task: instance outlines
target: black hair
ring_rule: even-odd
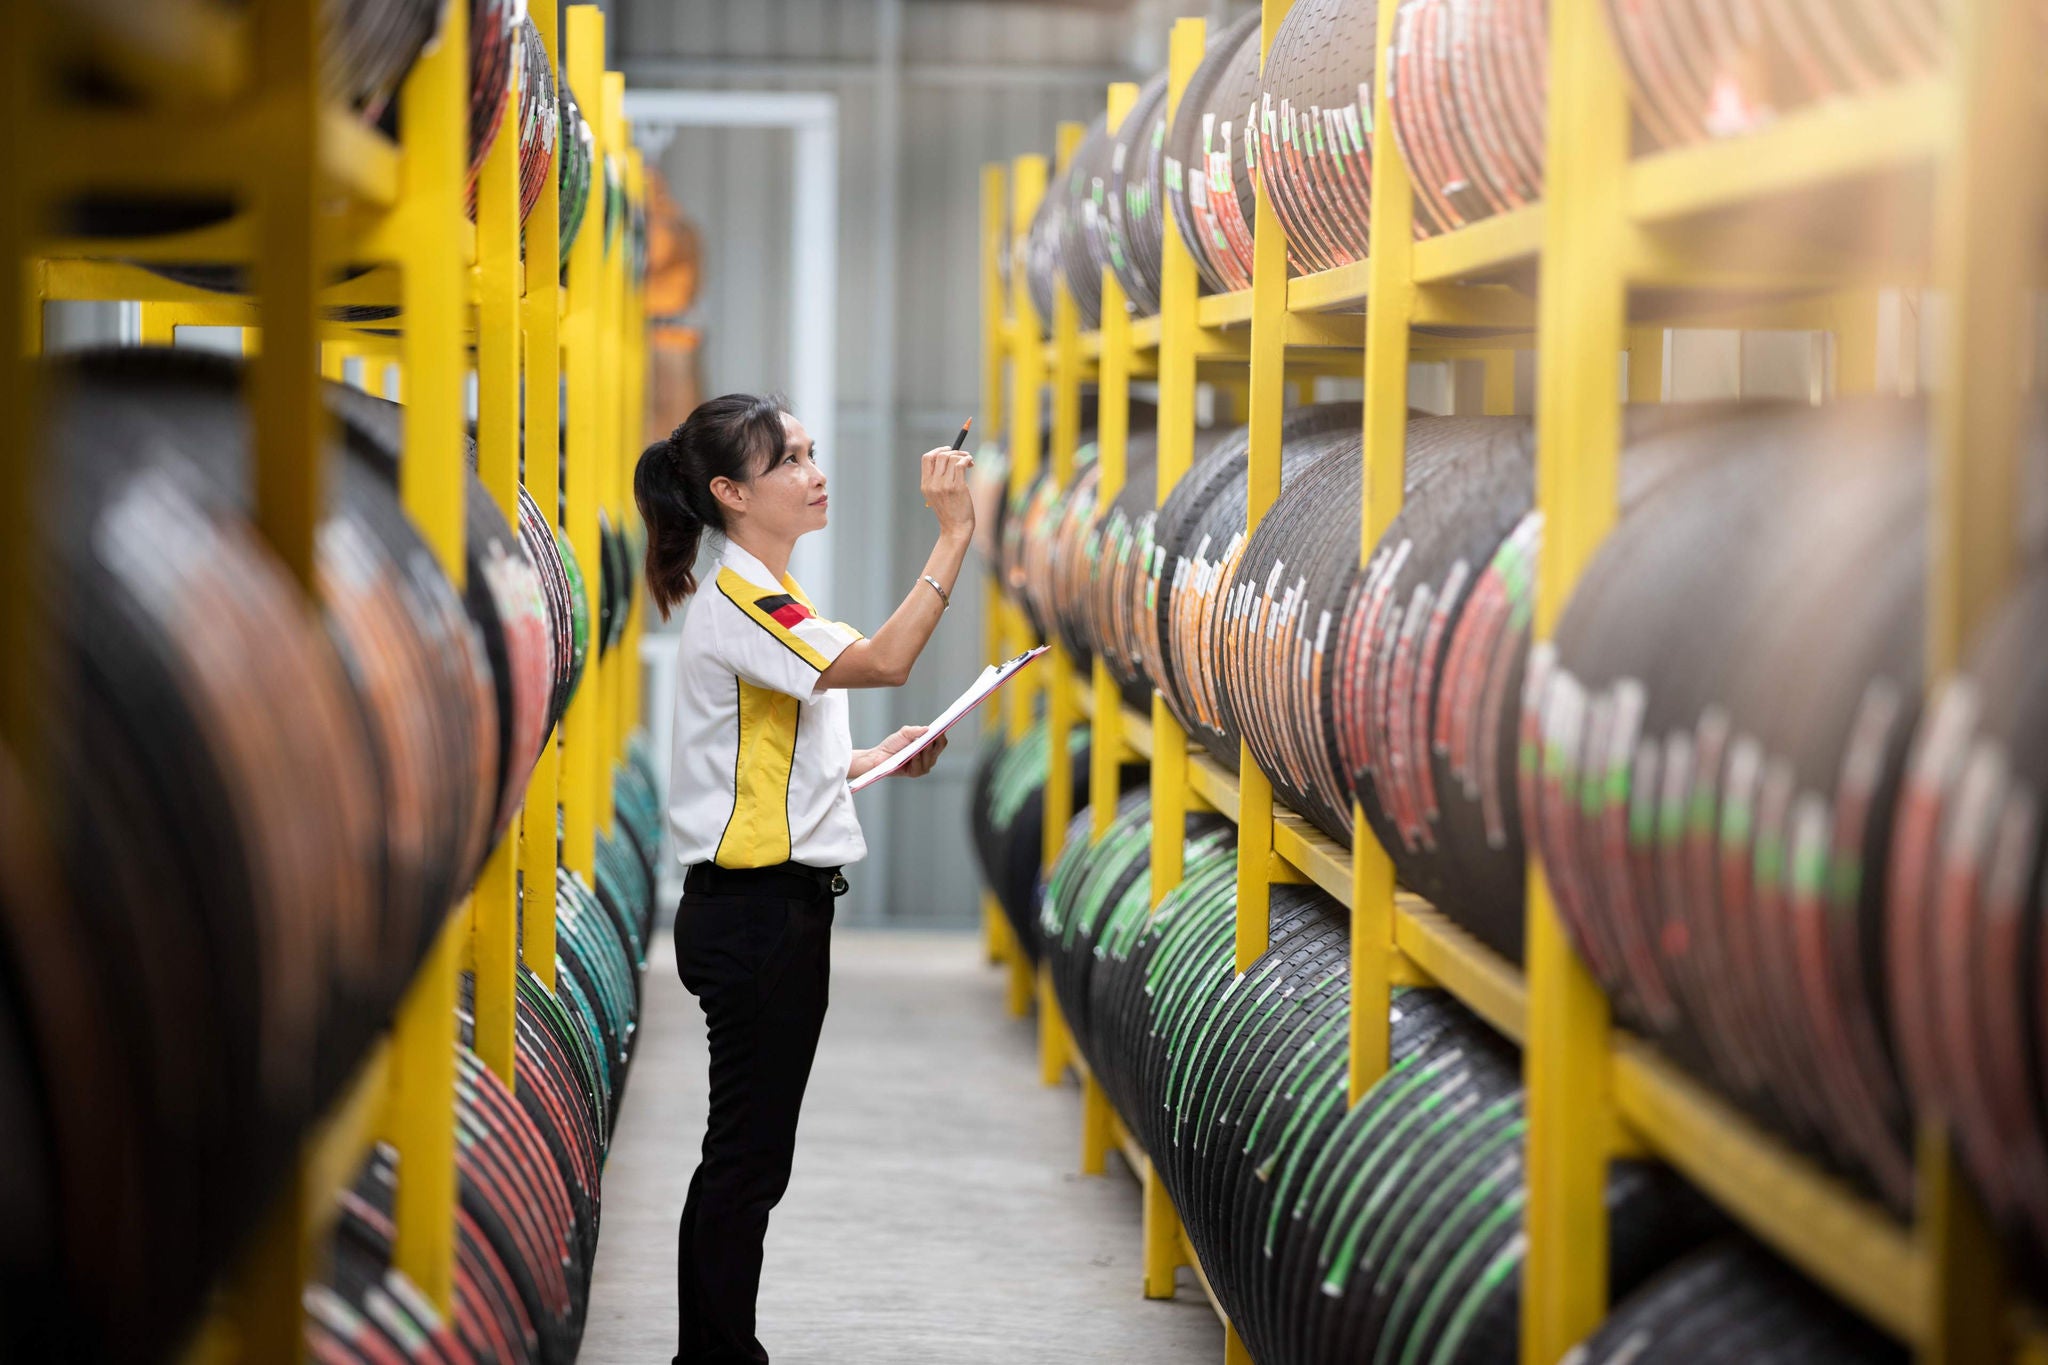
[[[709,486],[719,476],[741,484],[770,466],[785,444],[784,401],[779,395],[728,394],[703,402],[666,438],[647,447],[638,461],[634,482],[635,500],[648,532],[645,571],[650,596],[664,616],[696,590],[695,564],[705,527],[724,531],[723,509]]]

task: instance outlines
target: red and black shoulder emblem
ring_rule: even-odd
[[[758,611],[768,616],[787,629],[793,629],[800,623],[813,617],[813,613],[804,604],[787,594],[773,594],[756,599],[755,607]]]

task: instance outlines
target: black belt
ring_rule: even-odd
[[[843,895],[850,888],[839,867],[817,868],[791,861],[773,866],[747,869],[728,869],[709,862],[694,864],[686,871],[685,894],[709,896],[760,896],[810,900]]]

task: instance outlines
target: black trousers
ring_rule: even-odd
[[[713,888],[719,895],[686,890],[679,907],[674,935],[680,976],[705,1011],[709,1043],[709,1113],[701,1160],[690,1185],[679,1233],[679,1365],[759,1365],[769,1359],[756,1336],[756,1303],[768,1217],[788,1186],[799,1112],[827,1006],[833,896],[822,884],[816,891],[785,878],[733,893],[729,882]]]

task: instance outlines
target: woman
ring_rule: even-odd
[[[901,686],[946,608],[974,530],[965,454],[942,448],[922,456],[921,489],[940,529],[922,576],[872,638],[821,616],[786,569],[796,539],[827,524],[826,480],[805,427],[773,398],[729,394],[702,404],[669,437],[644,451],[635,475],[635,498],[648,530],[646,581],[662,614],[689,600],[682,630],[668,818],[687,876],[674,930],[679,973],[706,1013],[711,1051],[708,1127],[680,1226],[680,1365],[735,1365],[769,1359],[755,1336],[755,1305],[768,1215],[787,1187],[799,1109],[825,1012],[833,899],[848,888],[840,870],[866,853],[848,782],[906,746],[923,728],[906,726],[870,750],[851,747],[844,688]],[[706,529],[723,535],[713,579],[699,586],[693,568]],[[944,744],[941,739],[899,770],[908,777],[926,774]]]

